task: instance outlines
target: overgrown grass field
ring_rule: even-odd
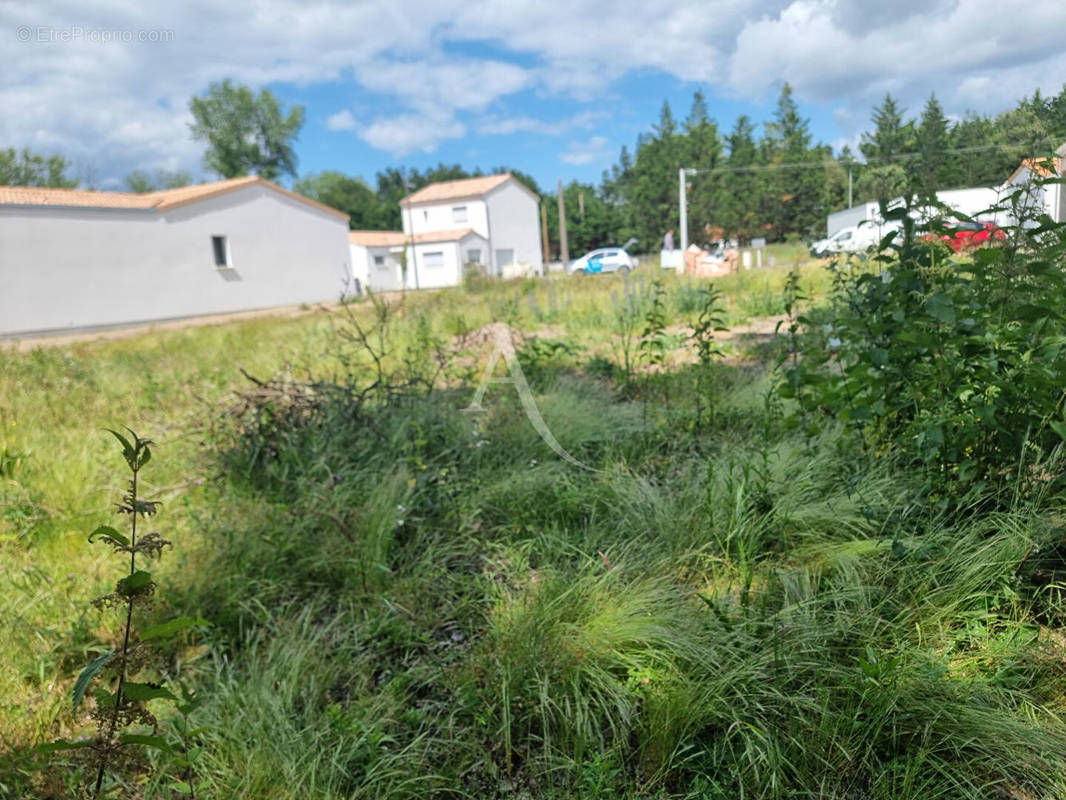
[[[86,733],[69,700],[78,672],[121,627],[118,617],[88,605],[118,578],[105,554],[85,541],[123,491],[121,460],[103,429],[127,425],[157,442],[142,491],[165,502],[152,522],[175,546],[159,569],[152,622],[190,614],[211,624],[183,634],[152,667],[162,684],[182,676],[204,703],[194,712],[201,752],[190,784],[202,798],[544,797],[549,798],[1053,798],[1066,796],[1066,657],[1058,565],[1065,545],[1055,482],[1031,480],[1018,491],[946,505],[908,452],[853,434],[847,413],[813,421],[828,403],[797,370],[826,336],[799,312],[827,314],[842,282],[823,264],[779,265],[718,278],[720,328],[771,317],[758,336],[715,332],[717,353],[701,360],[689,336],[709,316],[707,283],[640,270],[630,276],[487,285],[351,305],[287,320],[263,319],[27,353],[0,352],[0,619],[0,797],[72,797],[84,783],[74,756],[33,754],[34,745]],[[541,440],[511,384],[492,384],[480,413],[467,412],[493,342],[483,326],[507,322],[540,413],[559,444],[590,470],[564,462]],[[162,754],[147,774],[110,778],[104,794],[153,798],[189,796]],[[1041,475],[1061,473],[1057,448],[1039,460]],[[167,701],[152,702],[162,730],[175,716]]]

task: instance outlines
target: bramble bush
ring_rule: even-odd
[[[800,403],[794,422],[815,426],[826,414],[846,424],[879,456],[891,451],[918,465],[925,473],[927,498],[946,507],[998,496],[1004,503],[1010,497],[1005,491],[1031,493],[1057,485],[1062,479],[1041,465],[1066,436],[1066,318],[1066,227],[1043,215],[1029,214],[1021,191],[1007,201],[1020,224],[1005,229],[1005,239],[970,252],[954,253],[939,242],[918,236],[905,208],[890,214],[904,223],[900,234],[886,236],[874,255],[832,264],[833,288],[829,305],[800,318],[807,331],[801,359],[787,363],[780,393]]]

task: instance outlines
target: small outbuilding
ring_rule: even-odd
[[[488,241],[471,228],[427,231],[413,234],[400,231],[353,231],[349,234],[353,272],[357,280],[374,292],[408,289],[442,288],[461,284],[466,266],[476,268],[485,266],[481,260],[488,249]]]
[[[0,338],[125,326],[149,322],[335,300],[352,287],[347,214],[254,176],[143,194],[0,186]]]

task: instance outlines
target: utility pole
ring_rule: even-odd
[[[548,265],[550,260],[548,231],[547,226],[547,213],[546,206],[542,201],[541,206],[541,225],[542,243],[544,272],[546,277],[548,273]]]
[[[563,182],[559,178],[558,185],[558,198],[559,230],[561,259],[565,269],[569,259],[567,232],[565,212],[565,204],[563,192]]]
[[[688,170],[684,168],[679,168],[679,197],[680,217],[679,232],[681,249],[683,253],[687,250],[688,244],[687,215],[687,194],[686,179]]]
[[[413,228],[413,213],[409,203],[406,211],[408,211],[409,245],[411,257],[411,265],[407,264],[407,252],[408,246],[405,245],[403,262],[402,291],[406,292],[407,288],[408,266],[413,267],[414,272],[415,288],[419,290],[419,285],[417,263],[417,257],[415,251],[415,238]],[[409,188],[407,175],[403,174],[403,183],[405,193],[409,192]]]
[[[848,166],[848,208],[852,208],[853,204],[852,181],[852,168],[850,164]]]
[[[584,222],[585,216],[584,199],[584,195],[582,191],[578,196],[579,208],[580,217],[582,222]]]

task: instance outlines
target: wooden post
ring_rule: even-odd
[[[582,191],[578,196],[580,217],[583,223],[585,218],[584,199],[584,195]]]
[[[565,212],[565,204],[563,192],[563,181],[559,178],[558,185],[558,202],[559,224],[560,249],[561,259],[565,269],[569,259],[568,243]]]
[[[546,206],[543,202],[541,205],[541,220],[544,275],[547,276],[549,271],[548,266],[550,260],[548,231],[547,226],[547,213]]]

